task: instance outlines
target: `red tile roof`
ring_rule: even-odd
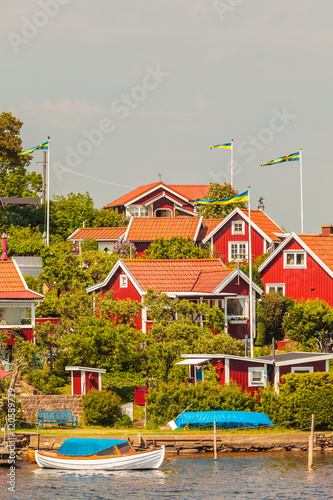
[[[283,233],[284,231],[278,226],[261,210],[251,210],[251,218],[252,222],[256,224],[271,240],[276,241],[281,241],[281,239],[273,233]],[[242,209],[241,211],[248,217],[248,210]]]
[[[43,298],[41,295],[27,289],[26,285],[18,270],[13,261],[0,261],[0,299],[32,299],[34,300]]]
[[[175,237],[189,238],[194,240],[200,221],[200,217],[184,217],[148,218],[142,217],[144,218],[133,218],[126,238],[131,241],[153,241],[156,239],[164,238],[166,240]]]
[[[167,185],[161,182],[157,182],[142,186],[141,186],[124,195],[116,200],[106,205],[104,208],[109,208],[127,204],[141,196],[143,196],[148,192],[155,188],[160,186],[166,189],[168,188],[188,200],[193,200],[199,198],[203,198],[207,192],[210,186],[208,185]]]
[[[330,270],[333,271],[333,235],[311,234],[298,234],[297,236],[305,243]]]
[[[164,292],[192,292],[211,293],[232,270],[225,270],[221,262],[216,259],[190,259],[168,260],[149,260],[129,259],[123,261],[143,290],[145,291],[149,288]]]
[[[90,239],[107,241],[112,240],[117,240],[121,238],[125,233],[127,229],[126,227],[100,227],[96,228],[80,228],[71,235],[67,240],[74,241]]]
[[[223,219],[221,218],[212,219],[214,218],[210,219],[204,219],[205,225],[205,227],[200,230],[198,241],[202,241],[205,237],[219,225]]]

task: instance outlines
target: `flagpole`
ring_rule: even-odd
[[[50,137],[48,137],[48,151],[47,172],[47,234],[46,245],[49,246],[49,242],[50,224]]]
[[[250,186],[248,186],[248,210],[249,226],[248,249],[249,274],[249,313],[250,319],[249,317],[250,325],[250,354],[252,358],[254,357],[253,326],[253,312],[252,281],[252,249],[251,226],[251,209]]]
[[[234,163],[233,146],[233,139],[231,139],[231,161],[230,172],[230,176],[231,180],[230,181],[231,187],[233,187],[233,177]]]
[[[304,217],[303,198],[303,186],[302,159],[302,148],[300,148],[299,152],[300,172],[300,184],[301,204],[301,233],[305,232],[304,231]]]

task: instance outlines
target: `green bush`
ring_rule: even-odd
[[[126,403],[134,401],[134,386],[136,385],[141,386],[146,385],[146,377],[139,373],[123,372],[115,372],[113,373],[106,373],[102,375],[102,383],[104,388],[112,391],[119,395],[122,400]]]
[[[131,419],[128,415],[124,415],[117,419],[116,420],[113,426],[116,429],[128,429],[133,428],[133,424]]]
[[[150,389],[147,398],[147,414],[150,427],[162,425],[175,418],[191,404],[192,405],[189,411],[211,411],[215,410],[234,411],[250,411],[254,409],[256,397],[252,397],[248,392],[242,392],[241,388],[234,382],[225,385],[221,385],[215,381],[208,381],[194,385],[190,385],[183,383],[177,383],[161,384],[154,390]]]
[[[23,421],[23,411],[21,403],[19,400],[6,394],[2,394],[0,397],[0,427],[4,426],[6,422],[7,417],[7,424],[13,425],[15,420],[15,428],[19,428]]]
[[[283,385],[280,386],[279,395],[275,394],[273,389],[269,386],[261,391],[261,400],[257,406],[257,410],[266,413],[271,420],[276,424],[289,422],[291,427],[302,428],[310,427],[311,415],[315,414],[315,428],[319,430],[333,430],[333,373],[305,373],[303,374],[287,374],[282,377]]]
[[[68,375],[65,380],[59,377],[50,371],[48,367],[43,368],[45,369],[38,369],[31,371],[24,376],[28,383],[44,394],[50,394],[48,395],[56,394],[60,394],[62,391],[58,389],[62,387],[67,383]]]
[[[121,398],[113,392],[103,391],[91,391],[83,397],[83,416],[84,422],[88,425],[93,425],[112,426],[120,414],[120,407],[122,404]]]

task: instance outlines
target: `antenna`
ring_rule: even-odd
[[[162,174],[160,173],[158,173],[158,176],[161,183],[162,181]]]

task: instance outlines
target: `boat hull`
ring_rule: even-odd
[[[66,470],[133,470],[137,469],[141,470],[152,469],[158,469],[163,461],[165,453],[165,449],[163,445],[161,448],[131,454],[112,457],[91,458],[87,457],[70,457],[66,458],[62,457],[58,457],[49,453],[36,451],[35,456],[37,464],[42,468],[46,468]]]

